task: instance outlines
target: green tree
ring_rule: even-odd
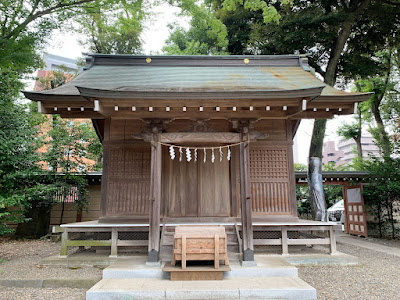
[[[84,13],[81,9],[97,1],[93,0],[48,0],[44,1],[32,0],[22,0],[18,1],[10,0],[3,0],[0,4],[0,63],[1,71],[13,71],[21,74],[31,72],[41,65],[41,60],[37,50],[42,48],[53,30],[61,27],[65,21],[70,21],[77,15]],[[110,2],[109,0],[105,0],[98,5],[102,5]]]
[[[33,201],[41,202],[41,205],[46,206],[44,197],[51,192],[49,187],[45,185],[41,176],[41,171],[37,164],[40,159],[36,150],[41,146],[41,140],[38,138],[39,134],[39,126],[42,121],[41,117],[36,114],[31,113],[26,105],[18,104],[18,93],[22,86],[17,76],[7,75],[3,74],[0,78],[0,235],[12,231],[7,225],[7,223],[17,223],[27,221],[27,217],[24,214]]]
[[[76,121],[68,119],[63,119],[56,115],[51,116],[53,117],[46,118],[47,122],[42,123],[42,127],[51,127],[45,134],[46,141],[43,158],[50,170],[52,181],[58,188],[57,200],[62,202],[62,206],[60,222],[62,224],[65,201],[70,198],[74,198],[79,219],[83,209],[88,205],[86,196],[87,192],[85,188],[87,183],[81,172],[92,170],[100,170],[102,167],[102,146],[98,137],[90,121]],[[76,75],[71,73],[62,65],[59,70],[53,71],[45,77],[39,80],[44,89],[52,89],[64,84]],[[96,162],[94,165],[89,164],[88,159]],[[77,197],[73,197],[75,192]],[[46,126],[50,122],[50,126]]]
[[[397,86],[399,71],[398,51],[393,49],[386,49],[388,51],[380,52],[378,57],[380,65],[384,72],[381,74],[377,74],[357,81],[357,84],[361,87],[362,91],[373,92],[367,104],[369,108],[370,113],[375,121],[376,126],[371,126],[370,130],[385,157],[390,156],[393,147],[389,132],[388,131],[396,131],[396,121],[400,115],[400,103],[399,99],[400,91]]]
[[[85,34],[88,38],[81,43],[90,46],[90,51],[95,53],[116,54],[139,54],[141,51],[141,46],[142,42],[140,38],[143,28],[143,22],[148,14],[146,11],[148,9],[142,0],[111,2],[107,5],[101,3],[105,1],[96,0],[93,5],[84,7],[85,13],[77,19],[80,25],[80,32]]]
[[[172,31],[171,35],[166,41],[166,46],[162,49],[164,53],[176,55],[215,55],[230,54],[225,50],[228,44],[226,26],[217,17],[211,1],[199,2],[191,0],[179,0],[175,1],[171,1],[172,4],[181,8],[183,15],[191,16],[190,27],[188,31],[183,28],[174,24],[170,24],[169,26]]]
[[[400,200],[400,175],[399,171],[400,167],[400,159],[396,158],[386,157],[383,161],[381,158],[374,157],[364,162],[364,169],[368,171],[370,175],[364,187],[363,193],[366,205],[370,206],[378,224],[380,238],[384,235],[385,227],[385,223],[390,223],[390,230],[392,238],[395,238],[396,232],[395,225],[396,221],[394,215],[394,209],[393,204]]]

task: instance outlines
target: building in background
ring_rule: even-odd
[[[323,152],[323,157],[322,161],[324,165],[330,162],[334,162],[336,166],[351,163],[351,160],[357,156],[356,145],[355,140],[351,139],[344,140],[343,138],[338,141],[337,148],[334,141],[328,141],[324,143]],[[369,155],[380,156],[380,150],[376,145],[372,136],[369,132],[362,135],[361,141],[361,145],[363,152],[363,157],[367,159]]]
[[[380,156],[380,151],[377,145],[375,144],[374,139],[371,134],[368,132],[362,135],[361,140],[361,145],[363,152],[363,157],[367,159],[369,155]],[[344,163],[350,163],[352,159],[357,156],[356,149],[356,142],[352,139],[346,140],[344,139],[340,139],[338,145],[338,149],[343,151],[344,155],[343,159]]]
[[[41,78],[45,78],[51,75],[53,71],[58,71],[62,70],[72,75],[70,79],[71,79],[78,73],[80,69],[77,65],[77,60],[73,59],[46,53],[43,58],[43,60],[45,63],[45,68],[41,70],[38,70],[37,77],[34,90],[39,91],[44,89],[40,81]]]
[[[44,61],[46,65],[46,69],[44,70],[50,70],[52,71],[57,70],[61,67],[59,66],[64,66],[71,72],[76,72],[80,69],[77,65],[77,60],[51,54],[45,54],[43,58]]]
[[[334,141],[328,141],[324,143],[323,148],[323,155],[322,162],[323,164],[327,164],[331,162],[335,163],[336,167],[344,163],[344,161],[342,160],[344,156],[344,152],[336,149]]]

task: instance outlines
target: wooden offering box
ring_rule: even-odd
[[[214,265],[215,269],[219,269],[219,260],[224,260],[225,265],[228,266],[229,262],[227,254],[227,239],[224,226],[177,226],[175,229],[173,255],[171,265],[174,266],[177,260],[181,260],[182,264],[182,269],[186,269],[186,263],[188,260],[195,261],[214,260]]]

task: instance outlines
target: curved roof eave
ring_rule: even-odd
[[[202,90],[204,89],[196,90],[188,90],[172,91],[164,90],[166,91],[126,90],[122,91],[103,89],[95,89],[76,86],[82,96],[86,98],[92,97],[93,98],[130,99],[146,99],[150,98],[155,99],[239,99],[258,99],[262,98],[269,99],[273,98],[274,99],[310,97],[311,98],[319,96],[324,86],[304,89],[284,90],[223,90],[225,91],[217,90]]]

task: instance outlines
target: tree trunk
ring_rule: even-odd
[[[349,7],[350,12],[348,18],[343,23],[339,31],[338,36],[331,47],[330,55],[324,79],[324,82],[333,87],[336,81],[337,70],[337,66],[343,50],[351,32],[351,30],[358,16],[362,14],[369,4],[371,0],[361,0],[359,1],[351,1],[350,4],[353,7]],[[322,159],[323,142],[325,134],[326,124],[327,120],[315,120],[309,154],[309,158],[316,157]],[[311,203],[318,202],[318,199],[314,199],[313,193],[310,193]],[[309,169],[313,167],[309,163]],[[320,177],[322,181],[322,173]]]
[[[322,163],[320,158],[316,157],[311,157],[309,160],[308,178],[311,209],[313,220],[318,221],[326,221],[326,207],[324,195],[323,191],[322,174],[321,176],[322,170]]]
[[[386,157],[390,156],[390,141],[387,133],[384,127],[384,125],[380,112],[379,106],[383,97],[383,94],[382,97],[378,95],[375,94],[374,98],[374,102],[372,106],[372,112],[375,120],[377,124],[377,128],[379,132],[380,143],[382,148],[383,154]]]
[[[361,141],[362,139],[362,119],[361,110],[360,106],[357,107],[358,119],[358,132],[356,141],[358,156],[361,162],[362,159],[363,161],[363,153]]]
[[[378,202],[377,211],[378,209],[378,223],[379,233],[379,237],[382,238],[382,214],[381,216],[382,210],[380,202]]]
[[[361,161],[363,158],[363,152],[361,142],[361,132],[355,139],[356,144],[357,148],[357,151],[358,157]]]

